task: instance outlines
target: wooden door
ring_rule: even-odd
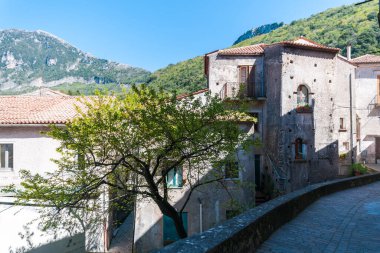
[[[380,159],[380,137],[376,137],[375,141],[376,149],[376,160],[379,159]]]
[[[254,161],[255,167],[255,184],[256,190],[260,188],[261,186],[261,156],[259,155],[255,155],[254,157],[255,163]]]

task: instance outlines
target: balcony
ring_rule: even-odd
[[[223,86],[219,93],[219,97],[223,100],[227,99],[236,100],[246,99],[253,100],[253,99],[260,100],[266,100],[265,95],[264,88],[260,86],[260,94],[256,94],[256,97],[255,94],[255,84],[253,83],[246,83],[232,82],[228,82],[223,85]]]
[[[376,95],[370,102],[367,107],[367,108],[369,112],[376,108],[379,108],[380,106],[380,94],[378,95]]]

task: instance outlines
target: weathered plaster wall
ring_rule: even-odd
[[[354,70],[354,66],[337,58],[335,54],[292,48],[281,47],[276,45],[265,49],[267,100],[267,132],[265,143],[268,153],[275,157],[276,166],[287,174],[289,181],[287,185],[287,191],[292,191],[303,187],[309,184],[335,178],[338,174],[342,174],[346,171],[339,170],[338,149],[345,141],[349,140],[350,129],[349,90],[349,77],[352,73],[353,97],[353,105],[355,105]],[[305,85],[309,90],[309,102],[313,108],[313,113],[301,113],[296,111],[297,105],[297,89],[299,85]],[[295,161],[294,157],[295,139],[301,138],[307,143],[307,158],[303,161]],[[345,118],[346,132],[339,132],[339,117]]]
[[[14,163],[14,168],[11,170],[0,169],[0,187],[13,183],[17,184],[20,182],[19,173],[20,169],[28,169],[35,173],[43,173],[47,171],[52,171],[57,168],[56,164],[50,160],[59,157],[56,149],[60,143],[42,134],[41,131],[46,131],[47,127],[29,126],[21,127],[15,126],[13,127],[0,127],[0,143],[13,144],[14,155],[13,159]]]
[[[374,102],[375,96],[377,92],[377,76],[380,75],[380,64],[361,64],[356,70],[356,108],[357,108],[356,112],[360,119],[361,130],[360,141],[358,144],[358,152],[359,158],[368,163],[375,163],[375,137],[380,137],[380,107],[375,107]]]
[[[246,65],[255,66],[255,94],[259,94],[260,90],[263,80],[263,56],[218,56],[218,52],[216,52],[209,55],[209,71],[208,86],[212,94],[219,94],[223,87],[224,83],[235,83],[239,82],[239,70],[238,66]]]
[[[223,181],[224,187],[218,183],[207,184],[194,191],[184,211],[188,213],[188,234],[192,235],[200,232],[200,201],[202,204],[202,225],[203,231],[216,225],[226,219],[226,210],[230,210],[238,208],[248,208],[254,206],[254,182],[255,178],[254,169],[254,148],[248,151],[238,150],[238,157],[240,170],[239,175],[239,180],[235,180],[227,179]],[[163,247],[163,216],[157,205],[150,199],[146,198],[144,199],[140,197],[136,202],[136,210],[134,239],[136,252],[148,252],[155,249]],[[169,189],[170,202],[179,210],[182,206],[188,194],[189,189],[189,185],[185,183],[184,187]],[[247,131],[253,126],[244,124],[243,123],[241,127]],[[237,204],[231,205],[231,197]],[[185,182],[189,180],[184,177]]]
[[[0,129],[0,143],[9,144],[13,144],[13,157],[14,167],[10,170],[0,169],[0,188],[10,184],[14,184],[18,185],[20,182],[20,177],[19,173],[21,169],[25,169],[29,170],[33,173],[39,173],[43,175],[46,172],[57,170],[57,166],[51,159],[59,159],[59,153],[56,152],[56,148],[59,146],[59,142],[40,132],[48,130],[48,127],[40,126],[2,126]],[[6,234],[13,238],[19,238],[18,233],[22,231],[24,225],[38,217],[38,209],[34,207],[23,208],[14,206],[9,210],[25,209],[26,211],[19,215],[12,214],[11,212],[0,212],[0,220],[13,221],[17,221],[17,226],[11,232],[5,225],[0,229],[0,233]],[[103,223],[96,230],[97,235],[91,234],[86,234],[86,246],[88,250],[103,251],[104,245]],[[38,247],[38,243],[46,243],[54,239],[44,236],[39,239],[34,241]],[[30,232],[37,234],[43,233],[36,226],[32,226]],[[23,244],[19,244],[12,242],[15,247]],[[67,233],[63,235],[68,236]],[[61,236],[57,238],[63,238]]]

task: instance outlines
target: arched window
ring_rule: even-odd
[[[297,105],[300,106],[305,106],[309,105],[309,92],[308,88],[304,85],[300,85],[297,90]]]
[[[307,146],[301,138],[297,138],[295,142],[295,159],[298,160],[306,160],[307,154]]]

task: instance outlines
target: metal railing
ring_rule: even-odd
[[[274,183],[275,187],[278,191],[281,195],[282,194],[286,193],[286,184],[287,182],[286,173],[276,167],[273,161],[267,153],[266,154],[267,158],[269,162],[269,164],[268,164],[271,170]]]
[[[375,96],[370,102],[367,107],[368,110],[370,111],[377,107],[380,107],[380,95],[375,95]]]
[[[254,84],[252,83],[248,83],[230,82],[226,82],[223,86],[219,93],[219,97],[223,100],[227,98],[234,98],[238,99],[247,98],[253,98],[254,96]]]

